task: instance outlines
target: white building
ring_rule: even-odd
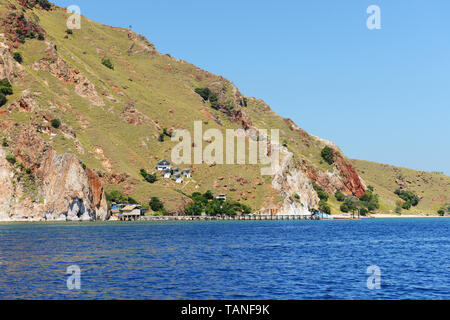
[[[164,159],[160,161],[159,161],[156,168],[157,168],[158,171],[162,171],[171,170],[171,164],[168,160]]]
[[[225,194],[219,194],[216,198],[217,200],[222,201],[227,201],[227,195]]]
[[[191,169],[186,169],[182,171],[182,175],[186,178],[191,178]]]
[[[171,171],[169,170],[165,170],[163,174],[163,177],[166,179],[170,179],[171,177]]]

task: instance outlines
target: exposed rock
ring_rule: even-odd
[[[106,200],[101,181],[95,173],[84,167],[75,155],[67,154],[59,155],[30,128],[15,125],[3,124],[5,126],[10,125],[10,134],[9,139],[13,142],[14,146],[10,152],[0,147],[0,220],[5,221],[67,221],[107,220],[108,216]],[[32,172],[25,175],[19,168],[7,162],[5,158],[7,153],[13,153],[20,162]],[[26,176],[33,177],[27,185],[23,185],[22,181]]]
[[[69,67],[65,61],[60,56],[57,51],[56,46],[51,43],[48,43],[49,47],[45,50],[47,57],[42,59],[34,64],[33,65],[33,69],[47,71],[57,78],[66,83],[75,85],[75,92],[80,96],[88,99],[94,106],[103,106],[106,104],[98,94],[94,85],[91,81],[77,70]]]
[[[288,148],[276,146],[279,147],[280,153],[280,164],[275,166],[272,184],[273,188],[280,191],[281,196],[285,199],[283,205],[283,212],[290,214],[308,214],[310,209],[317,207],[319,199],[312,185],[311,181],[303,171],[296,168],[293,159],[293,154],[286,149]],[[296,192],[300,197],[299,201],[294,201],[291,196]]]
[[[353,167],[339,152],[335,151],[334,154],[334,172],[326,172],[320,171],[314,168],[308,168],[307,170],[309,178],[322,187],[329,194],[333,194],[338,190],[346,194],[351,194],[359,198],[366,193],[366,186]]]
[[[10,82],[14,82],[18,78],[22,78],[24,74],[24,70],[22,66],[13,59],[12,55],[8,46],[4,43],[0,41],[0,79],[7,78]]]
[[[122,119],[127,123],[138,126],[144,125],[146,121],[148,118],[143,114],[137,110],[131,102],[127,102],[123,111],[121,115]]]
[[[39,109],[39,106],[35,100],[33,94],[32,94],[27,90],[26,89],[23,93],[21,98],[20,98],[9,106],[8,109],[11,110],[15,108],[22,112],[33,112],[38,109]]]

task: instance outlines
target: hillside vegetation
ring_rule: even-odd
[[[450,178],[442,173],[434,173],[419,171],[366,161],[356,160],[351,160],[357,171],[368,185],[374,186],[377,192],[383,199],[381,208],[383,212],[395,212],[396,204],[400,199],[394,192],[399,189],[411,191],[420,198],[418,205],[408,210],[402,210],[403,213],[421,213],[436,214],[438,210],[446,206],[446,204],[450,204]]]
[[[187,195],[197,192],[204,193],[210,190],[215,194],[227,194],[229,199],[239,202],[255,211],[272,207],[318,207],[319,199],[313,188],[313,183],[321,186],[330,196],[329,203],[334,213],[339,213],[339,204],[333,196],[337,190],[362,197],[368,184],[372,184],[380,196],[382,210],[391,210],[395,205],[395,177],[400,173],[405,174],[405,183],[423,196],[422,202],[412,211],[433,210],[448,201],[448,177],[442,175],[424,174],[427,183],[418,184],[421,177],[405,169],[398,172],[383,171],[383,165],[347,160],[338,147],[332,143],[310,135],[290,121],[277,115],[262,100],[243,96],[229,80],[200,69],[190,63],[160,54],[151,42],[130,30],[103,25],[83,17],[80,30],[67,30],[66,22],[69,16],[65,9],[34,0],[0,0],[1,40],[4,46],[3,58],[17,58],[11,67],[4,66],[2,76],[12,82],[14,91],[0,111],[0,122],[31,127],[60,154],[68,153],[76,155],[86,167],[93,170],[100,177],[107,192],[118,190],[146,205],[151,198],[160,198],[169,212],[182,212],[192,201]],[[151,176],[159,159],[171,159],[171,151],[177,143],[171,141],[170,133],[178,129],[186,129],[193,133],[194,121],[201,121],[204,133],[207,129],[219,129],[225,133],[225,129],[279,129],[283,153],[289,157],[276,177],[261,175],[261,165],[236,165],[208,164],[180,165],[181,169],[192,168],[192,177],[179,184],[170,179],[164,179],[157,172],[157,182],[149,183],[141,173],[143,169]],[[9,132],[3,131],[2,136],[13,144],[18,143]],[[356,167],[366,183],[361,182],[352,164]],[[203,141],[204,147],[213,141]]]

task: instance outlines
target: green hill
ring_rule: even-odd
[[[378,178],[379,165],[347,160],[338,147],[329,142],[310,135],[290,121],[277,115],[261,100],[245,96],[228,80],[200,69],[190,63],[160,54],[151,42],[130,30],[103,25],[83,17],[80,29],[68,31],[66,24],[69,15],[64,8],[46,5],[46,1],[28,0],[0,0],[2,59],[8,62],[19,53],[23,60],[20,65],[16,63],[3,64],[0,73],[13,84],[14,94],[7,97],[7,102],[0,110],[2,128],[10,128],[12,124],[31,128],[59,154],[74,154],[100,177],[107,192],[119,189],[145,205],[151,197],[160,197],[169,211],[181,213],[189,200],[185,195],[212,190],[215,194],[226,193],[229,199],[246,204],[255,211],[272,207],[286,210],[290,208],[304,209],[317,207],[319,199],[312,186],[316,183],[332,196],[338,190],[346,194],[363,195],[366,187],[354,169],[352,162],[366,182],[375,186],[381,197],[382,209],[391,210],[395,202],[395,186],[391,174]],[[191,168],[194,176],[179,184],[158,175],[158,181],[152,184],[145,181],[139,173],[142,168],[152,174],[159,159],[171,159],[171,153],[176,144],[166,134],[178,129],[186,129],[193,133],[194,121],[202,121],[203,132],[215,128],[225,133],[225,129],[280,129],[282,164],[275,176],[261,176],[262,165],[191,164],[180,165],[180,169]],[[430,175],[429,184],[417,185],[418,189],[423,189],[424,199],[417,209],[434,210],[448,200],[448,177],[441,175]],[[334,160],[330,165],[320,155],[325,146],[332,147]],[[2,134],[15,147],[21,143],[11,131],[3,129]],[[215,97],[206,101],[195,91],[199,88],[208,88]],[[339,203],[331,196],[329,203],[334,211],[339,211]],[[54,118],[61,121],[60,127],[54,129],[50,123]],[[18,159],[31,166],[24,155],[16,151]],[[210,145],[211,141],[204,141],[204,146]],[[444,184],[446,191],[439,191]]]

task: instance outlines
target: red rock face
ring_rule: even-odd
[[[334,165],[339,174],[323,172],[311,167],[306,168],[306,172],[309,178],[315,183],[323,188],[329,194],[333,194],[338,190],[348,195],[352,194],[358,198],[365,194],[366,190],[358,175],[352,165],[338,152],[334,151]]]
[[[344,159],[340,153],[335,152],[335,165],[341,174],[342,174],[343,178],[342,180],[345,186],[349,193],[351,193],[358,198],[365,194],[366,191],[356,171],[350,163],[345,159]]]
[[[89,182],[92,193],[93,198],[92,200],[95,207],[99,208],[104,197],[105,197],[103,187],[101,180],[95,172],[88,168],[85,169],[86,173],[88,177]]]

